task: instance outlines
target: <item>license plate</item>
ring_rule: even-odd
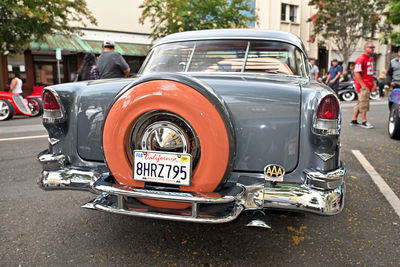
[[[160,152],[150,151],[134,150],[133,178],[136,181],[152,182],[187,186],[190,185],[191,177],[191,154],[178,153]]]

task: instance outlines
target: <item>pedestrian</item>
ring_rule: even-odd
[[[315,65],[315,59],[311,58],[310,60],[311,68],[310,72],[311,78],[311,80],[315,80],[318,81],[318,76],[319,70],[318,66]]]
[[[92,53],[87,53],[84,58],[84,61],[78,73],[78,75],[76,81],[95,80],[99,78],[98,72],[96,66],[96,59],[94,54]]]
[[[129,66],[123,57],[119,53],[115,52],[115,45],[114,41],[107,40],[103,42],[103,52],[100,56],[97,63],[97,68],[99,72],[100,79],[129,77],[130,70]]]
[[[347,82],[352,81],[352,75],[350,70],[347,70],[341,77],[339,80],[339,83],[343,82]]]
[[[398,50],[398,56],[395,58],[391,60],[387,73],[387,81],[390,86],[392,86],[392,88],[400,88],[400,47]]]
[[[325,83],[334,90],[336,94],[337,94],[339,86],[339,79],[341,75],[342,71],[342,68],[339,64],[338,66],[338,61],[337,59],[333,59],[332,61],[332,65],[329,70],[328,73],[327,79],[326,79]]]
[[[383,98],[384,96],[384,87],[386,83],[386,76],[387,74],[385,69],[382,69],[378,77],[377,78],[379,93],[380,98]]]
[[[350,123],[351,126],[359,125],[364,128],[369,129],[374,127],[367,121],[366,112],[369,111],[369,97],[371,91],[376,91],[376,85],[373,78],[374,62],[373,58],[371,56],[374,52],[375,47],[372,42],[369,42],[364,45],[364,53],[357,58],[355,62],[354,74],[356,90],[358,94],[358,101],[354,109],[352,121]],[[361,114],[362,124],[358,123],[357,119],[359,114]]]
[[[13,71],[11,74],[10,90],[9,91],[13,93],[20,94],[24,93],[23,92],[22,89],[22,85],[23,83],[21,79],[20,78],[20,73],[17,71]]]

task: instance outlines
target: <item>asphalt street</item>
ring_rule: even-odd
[[[400,217],[354,155],[353,150],[359,150],[396,195],[400,198],[400,142],[389,138],[387,132],[388,109],[386,100],[373,102],[367,119],[374,125],[375,129],[365,129],[347,125],[351,118],[353,103],[342,105],[343,118],[341,142],[342,146],[342,158],[348,169],[346,203],[342,213],[335,216],[323,216],[276,211],[269,212],[273,229],[250,228],[244,226],[248,218],[247,213],[231,223],[216,225],[198,224],[155,220],[118,215],[84,209],[79,207],[96,196],[87,192],[75,191],[43,191],[35,185],[42,167],[35,160],[36,155],[47,147],[46,131],[40,124],[41,118],[17,117],[10,121],[0,122],[0,266],[233,266],[400,266]],[[34,137],[27,139],[18,139],[18,137]]]

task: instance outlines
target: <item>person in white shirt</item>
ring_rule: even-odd
[[[10,92],[18,94],[22,94],[23,93],[22,88],[22,80],[20,78],[20,74],[16,71],[11,74],[12,79],[11,77],[10,90]]]
[[[311,68],[310,72],[311,76],[311,80],[317,80],[318,82],[318,75],[319,71],[318,66],[315,65],[315,59],[310,59]]]

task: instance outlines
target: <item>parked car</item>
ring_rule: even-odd
[[[44,87],[33,87],[33,93],[25,97],[24,99],[21,95],[10,92],[0,91],[0,121],[5,120],[11,119],[15,115],[24,115],[34,117],[42,115],[43,111],[43,104],[41,98],[41,93]]]
[[[357,99],[357,93],[355,88],[355,84],[353,80],[349,80],[349,81],[340,82],[339,84],[338,93],[339,98],[345,101],[352,101],[356,99]],[[372,91],[370,94],[370,98],[371,100],[375,100],[379,99],[379,95],[378,91]]]
[[[389,111],[388,130],[389,136],[393,139],[400,139],[400,88],[396,88],[394,89],[393,89],[389,97],[388,101],[389,107]]]
[[[328,215],[339,214],[344,204],[346,166],[340,159],[341,108],[337,97],[327,86],[310,80],[308,59],[304,45],[298,37],[286,32],[239,29],[226,30],[212,30],[178,33],[167,36],[154,45],[136,78],[90,81],[46,87],[43,92],[44,108],[43,121],[49,135],[50,147],[37,155],[43,169],[38,183],[44,189],[88,189],[98,194],[97,198],[83,206],[87,208],[128,215],[199,223],[221,223],[233,220],[246,210],[255,212],[273,209],[279,209]],[[263,220],[252,220],[249,225],[269,227]]]

